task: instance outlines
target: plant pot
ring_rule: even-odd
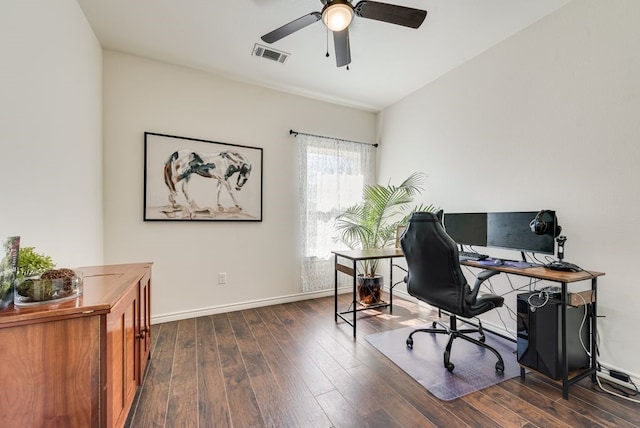
[[[364,277],[361,273],[357,277],[357,293],[359,302],[365,305],[369,305],[381,302],[383,281],[383,278],[380,274],[373,277]]]

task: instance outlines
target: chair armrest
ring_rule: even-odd
[[[477,275],[475,280],[474,285],[471,291],[471,295],[474,302],[477,297],[479,291],[481,284],[488,279],[496,275],[502,273],[499,271],[486,269],[488,270],[484,270]]]

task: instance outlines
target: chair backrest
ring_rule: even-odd
[[[426,212],[418,212],[413,214],[401,239],[401,244],[408,268],[408,273],[406,278],[407,290],[409,294],[432,305],[458,315],[464,315],[466,311],[465,296],[470,295],[470,288],[460,267],[456,243],[447,234],[442,225],[442,211],[437,214]]]

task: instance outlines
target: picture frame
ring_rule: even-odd
[[[149,132],[144,132],[144,196],[143,221],[262,221],[263,148]]]
[[[0,310],[4,309],[14,302],[15,285],[18,271],[18,259],[20,247],[20,236],[15,236],[13,237],[7,237],[3,242],[3,246],[0,255]]]

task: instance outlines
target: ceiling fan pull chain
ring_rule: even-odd
[[[327,59],[330,55],[329,56],[328,45],[329,45],[328,41],[329,35],[329,31],[327,27],[326,30],[326,55]]]

